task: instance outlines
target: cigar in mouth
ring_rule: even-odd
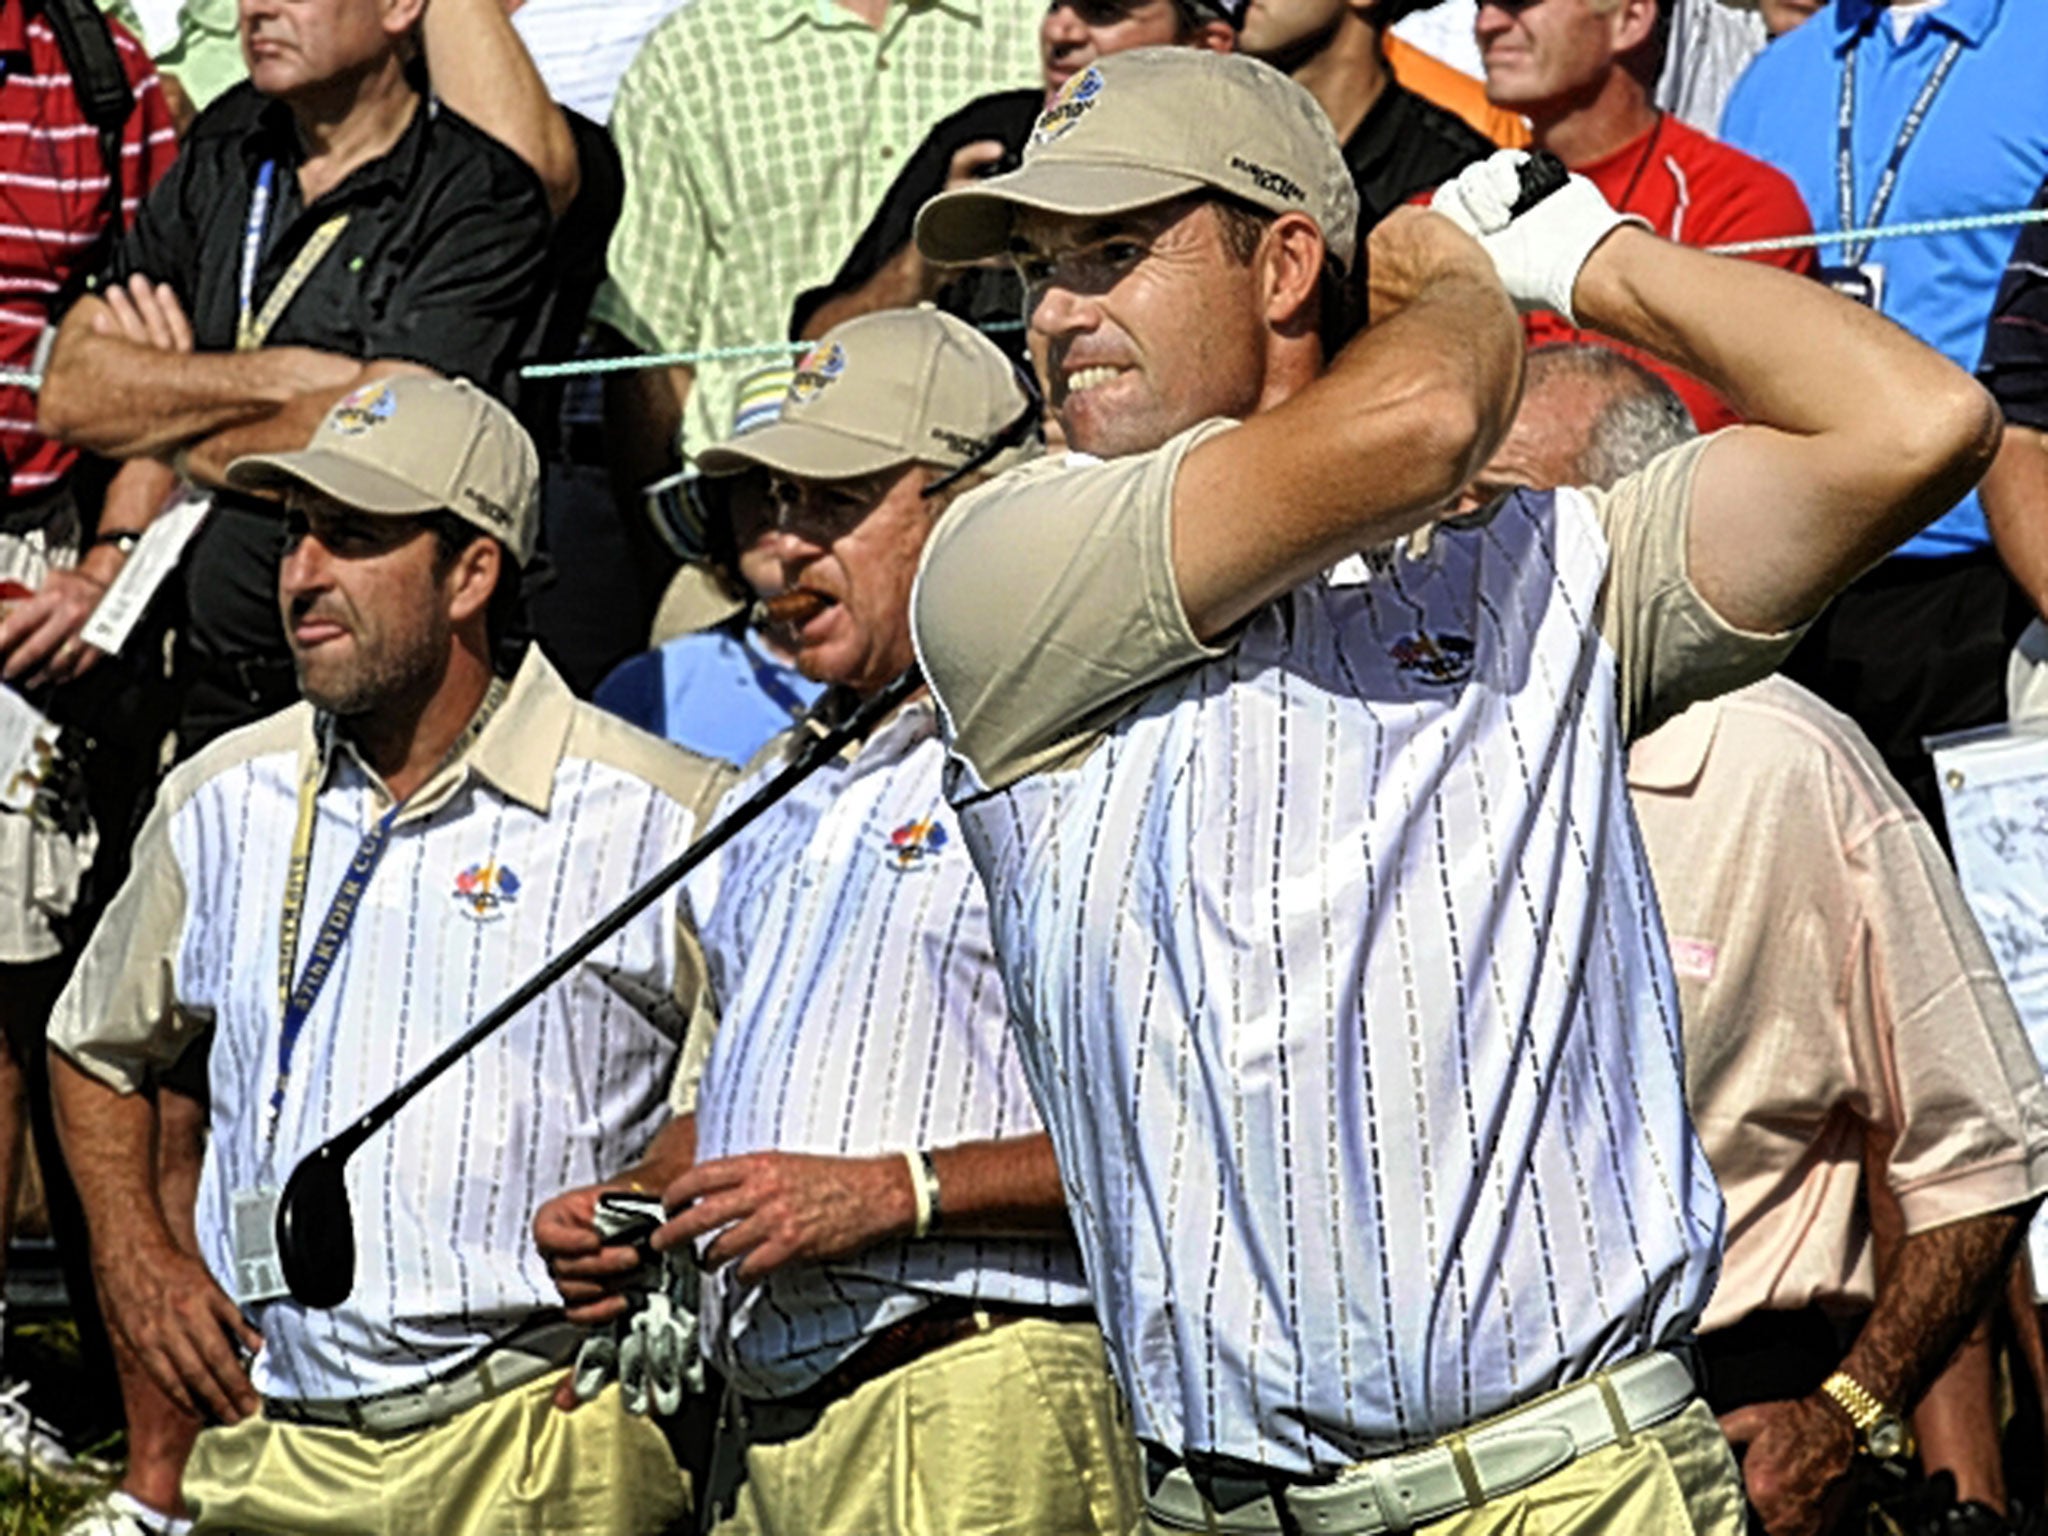
[[[800,628],[831,605],[831,600],[812,590],[796,588],[756,603],[754,613],[757,624],[794,629]]]

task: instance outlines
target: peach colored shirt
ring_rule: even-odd
[[[2048,1188],[2048,1086],[1935,838],[1853,724],[1797,685],[1775,676],[1688,711],[1633,747],[1628,782],[1661,900],[1679,985],[1692,1116],[1727,1199],[1729,1229],[1723,1272],[1702,1326],[1720,1328],[1759,1308],[1869,1304],[1875,1293],[1869,1234],[1859,1202],[1866,1125],[1894,1135],[1889,1179],[1911,1233],[2012,1205]]]

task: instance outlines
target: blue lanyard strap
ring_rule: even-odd
[[[278,1048],[278,1071],[271,1099],[272,1118],[281,1113],[295,1049],[306,1022],[325,985],[355,919],[363,895],[388,846],[392,827],[404,806],[396,804],[380,818],[364,838],[339,885],[300,977],[285,1002]]]
[[[1933,104],[1965,47],[1962,37],[1952,37],[1907,113],[1875,189],[1863,225],[1878,226],[1892,199],[1905,155],[1917,137]],[[1873,12],[1853,39],[1844,58],[1841,75],[1838,114],[1837,180],[1840,227],[1847,231],[1858,224],[1854,206],[1854,162],[1853,133],[1858,50],[1877,22],[1877,13]],[[1842,247],[1845,265],[1861,266],[1874,241],[1867,238]]]
[[[255,289],[276,178],[276,161],[267,160],[260,166],[250,201],[245,229],[239,278],[239,334],[246,335],[253,326],[255,311]]]
[[[278,981],[282,1018],[278,1049],[278,1071],[271,1098],[271,1132],[275,1136],[297,1043],[352,927],[366,889],[387,848],[394,826],[411,800],[393,804],[364,837],[342,878],[303,970],[293,984],[306,883],[309,874],[318,795],[329,753],[332,726],[327,724],[300,779],[297,818],[280,921]],[[475,743],[510,691],[500,677],[492,681],[479,708],[422,786],[430,785]]]

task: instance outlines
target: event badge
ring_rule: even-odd
[[[234,1192],[232,1197],[235,1297],[237,1304],[244,1307],[285,1298],[288,1294],[277,1253],[276,1220],[281,1193],[277,1187],[266,1185]]]
[[[1875,311],[1882,312],[1886,270],[1882,263],[1864,262],[1850,265],[1821,265],[1816,272],[1820,280],[1840,295]]]

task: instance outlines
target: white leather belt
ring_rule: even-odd
[[[584,1337],[584,1331],[566,1322],[555,1322],[517,1333],[458,1368],[421,1385],[358,1399],[264,1399],[264,1417],[282,1422],[352,1430],[363,1434],[384,1437],[406,1434],[435,1425],[569,1364]]]
[[[1529,1486],[1571,1462],[1675,1417],[1698,1393],[1690,1367],[1678,1355],[1660,1351],[1640,1356],[1574,1385],[1418,1449],[1358,1463],[1326,1482],[1286,1484],[1280,1491],[1291,1526],[1268,1495],[1226,1511],[1213,1508],[1186,1466],[1174,1466],[1145,1497],[1149,1513],[1168,1528],[1233,1533],[1275,1533],[1297,1528],[1307,1536],[1369,1536],[1403,1532]]]

